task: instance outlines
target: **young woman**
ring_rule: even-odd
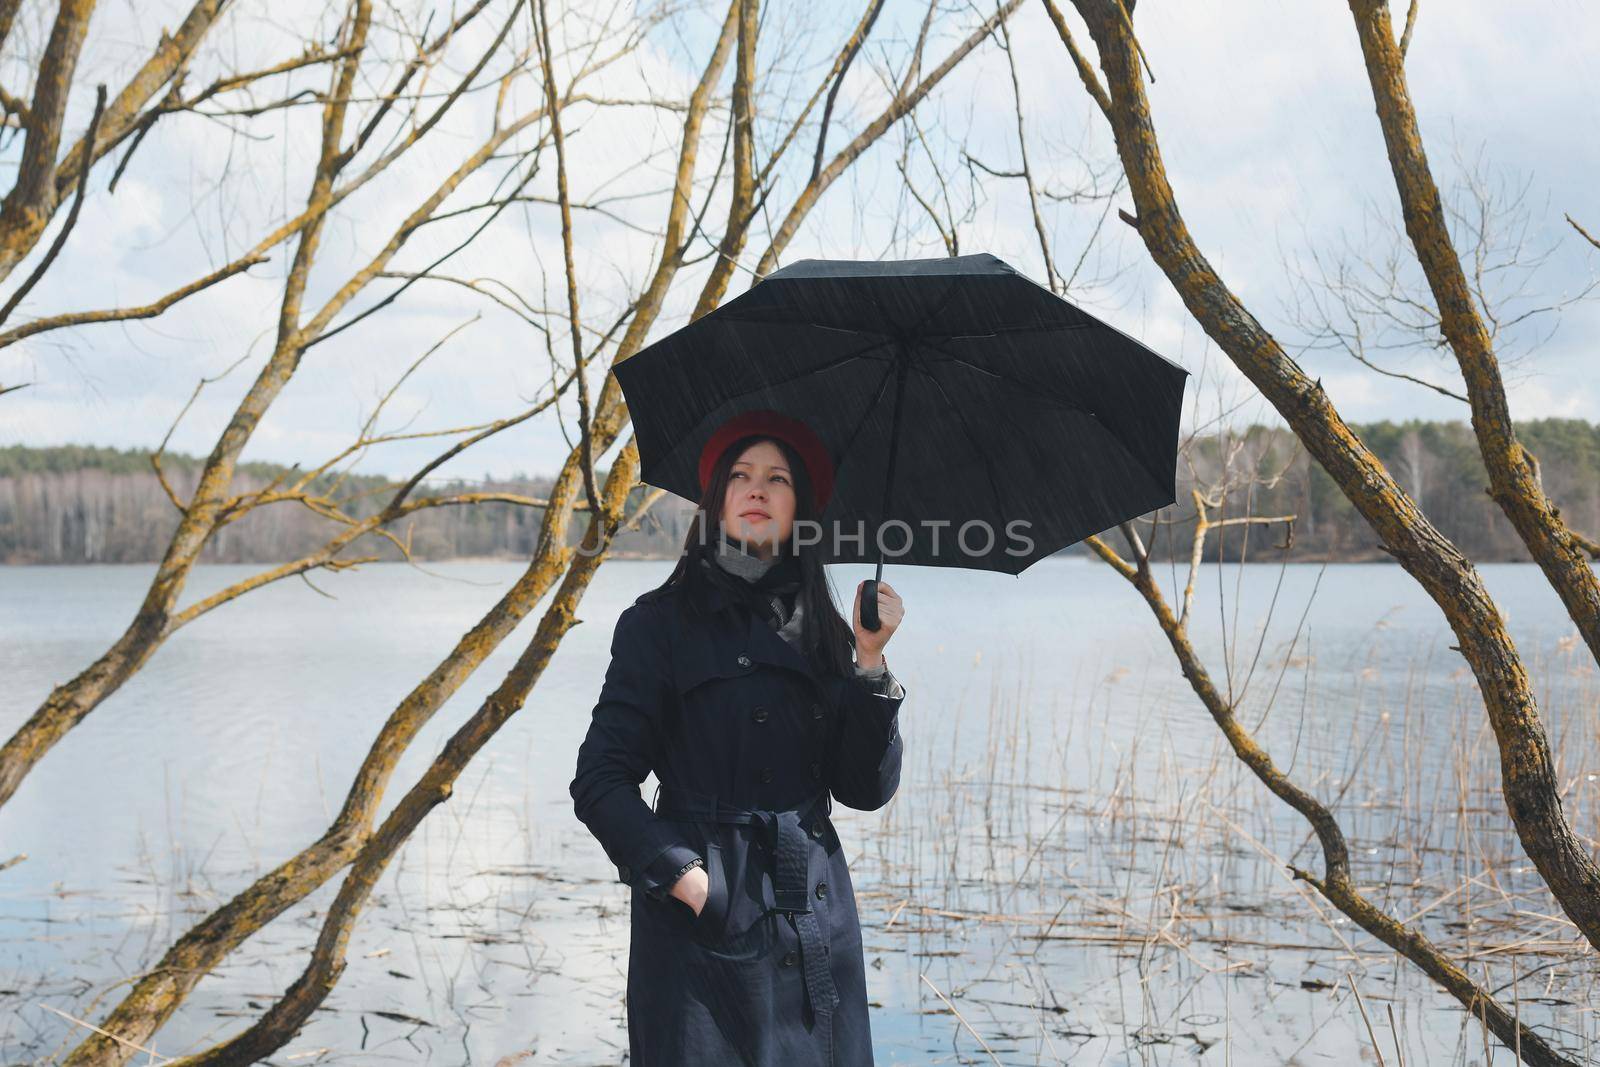
[[[640,596],[617,620],[608,669],[570,788],[576,811],[632,890],[627,1006],[631,1067],[858,1067],[873,1064],[860,929],[846,858],[828,815],[832,799],[856,809],[874,810],[889,802],[899,783],[903,746],[896,717],[906,692],[889,672],[883,649],[903,618],[902,600],[887,584],[879,585],[880,630],[860,628],[860,585],[850,626],[836,609],[820,559],[793,535],[796,522],[816,519],[827,503],[834,475],[825,447],[804,424],[772,412],[751,412],[724,423],[700,456],[701,499],[678,565],[663,585]],[[652,770],[661,782],[654,809],[644,803],[638,786]]]

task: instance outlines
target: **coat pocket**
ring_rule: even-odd
[[[707,898],[698,915],[693,917],[691,929],[696,939],[708,944],[715,944],[721,941],[725,932],[729,900],[729,891],[721,845],[714,841],[709,841],[706,850],[706,868],[708,879]]]

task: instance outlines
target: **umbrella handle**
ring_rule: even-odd
[[[868,631],[875,632],[879,630],[881,626],[877,603],[878,583],[876,579],[867,579],[862,587],[859,614],[862,627]]]

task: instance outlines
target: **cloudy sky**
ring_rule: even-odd
[[[1147,86],[1171,177],[1192,232],[1225,279],[1326,388],[1348,420],[1466,417],[1462,403],[1366,369],[1342,351],[1309,344],[1321,277],[1341,269],[1361,284],[1418,283],[1398,231],[1398,208],[1349,12],[1342,3],[1238,0],[1225,4],[1141,4],[1136,21],[1156,81]],[[1463,208],[1462,235],[1488,198],[1487,283],[1508,326],[1502,338],[1515,416],[1600,418],[1592,339],[1600,333],[1600,255],[1565,224],[1566,213],[1600,235],[1600,75],[1600,18],[1577,0],[1522,7],[1461,0],[1422,5],[1407,70],[1437,178]],[[17,313],[23,317],[147,301],[235,256],[303,200],[317,117],[309,107],[238,127],[195,117],[161,123],[113,194],[102,171],[56,267]],[[161,439],[201,379],[214,377],[175,431],[171,448],[205,454],[268,353],[287,254],[281,247],[269,263],[187,302],[156,321],[61,332],[0,350],[0,384],[32,383],[0,400],[0,444],[151,446]],[[314,464],[348,444],[377,399],[420,354],[450,337],[396,393],[380,428],[411,432],[476,424],[516,412],[548,394],[552,370],[540,331],[463,288],[422,283],[386,310],[311,352],[246,449],[245,459]],[[610,197],[607,215],[580,212],[577,250],[586,324],[607,328],[647,274],[680,119],[664,109],[625,107],[575,114],[570,163],[577,197]],[[911,152],[911,178],[926,195],[944,178],[960,216],[961,252],[991,251],[1041,281],[1045,272],[1022,184],[962,164],[962,151],[995,170],[1015,170],[1020,159],[1006,53],[987,42],[917,112],[930,153]],[[1071,298],[1192,371],[1191,401],[1201,413],[1236,404],[1239,421],[1277,421],[1194,325],[1114,208],[1132,206],[1124,190],[1105,200],[1050,204],[1045,217],[1060,263],[1083,261]],[[1107,129],[1080,86],[1040,5],[1027,3],[1010,23],[1032,167],[1046,190],[1113,189],[1117,174]],[[890,134],[826,195],[783,258],[943,255],[895,168],[906,138]],[[353,198],[331,223],[308,305],[324,300],[487,130],[493,92],[479,94],[394,171]],[[456,276],[494,278],[538,306],[564,304],[559,232],[552,207],[534,203],[507,212],[449,267]],[[768,5],[759,63],[770,75],[764,107],[791,114],[857,12],[855,4]],[[590,91],[616,98],[685,97],[721,14],[720,3],[653,29],[638,48],[594,79]],[[240,0],[194,79],[291,55],[306,27],[330,39],[338,13]],[[844,143],[882,101],[882,70],[900,70],[921,6],[892,2],[842,93],[830,149]],[[477,448],[448,470],[468,478],[554,471],[566,453],[576,401]],[[97,12],[83,68],[117,86],[161,26],[176,24],[177,3],[119,4]],[[1448,353],[1370,321],[1363,328],[1381,365],[1459,388]],[[403,443],[369,451],[358,470],[402,474],[440,446]],[[414,268],[466,233],[463,219],[418,236],[399,263]],[[928,55],[938,57],[990,7],[947,9]],[[683,324],[705,264],[686,273],[651,338]],[[747,246],[729,296],[744,290],[767,237],[759,232]],[[771,202],[786,206],[810,161],[800,150]],[[507,94],[506,115],[533,106],[538,88],[525,80]],[[74,99],[69,127],[81,131],[92,103],[92,81]],[[713,123],[699,172],[709,183],[721,130]],[[12,91],[27,78],[11,49],[0,79]],[[467,185],[461,205],[483,197],[503,167]],[[451,53],[454,71],[465,70],[476,37]],[[386,282],[352,305],[357,312],[393,288]],[[390,17],[378,47],[400,51]],[[571,359],[566,337],[551,340],[563,366]],[[531,188],[553,190],[552,167]],[[15,143],[0,164],[16,167]]]

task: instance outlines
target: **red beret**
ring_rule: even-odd
[[[833,489],[834,465],[826,447],[821,440],[805,423],[768,409],[759,409],[744,412],[728,419],[713,433],[702,449],[698,464],[699,483],[702,495],[708,485],[715,462],[722,452],[739,439],[751,435],[770,436],[784,441],[797,452],[806,466],[814,492],[816,510],[819,515],[827,506]]]

